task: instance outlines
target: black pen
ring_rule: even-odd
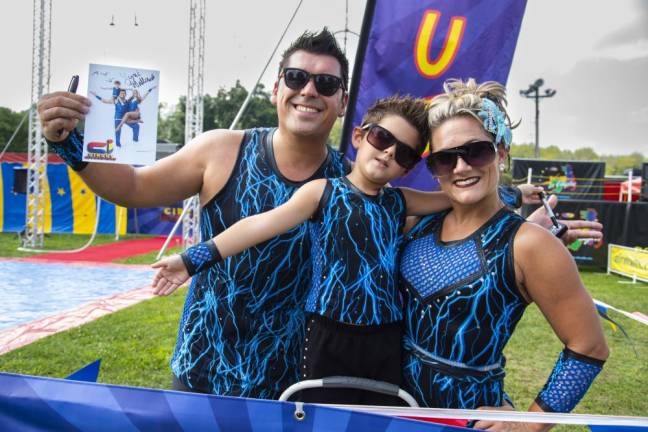
[[[568,228],[563,224],[560,223],[556,217],[550,205],[548,204],[546,196],[544,192],[537,192],[547,213],[552,223],[552,226],[550,230],[556,237],[560,238],[564,235]]]
[[[79,76],[77,75],[73,75],[70,81],[68,88],[68,92],[72,93],[76,93],[78,85],[79,80]],[[58,136],[60,137],[64,132],[64,128],[62,128],[57,131]]]
[[[70,81],[68,88],[68,92],[72,93],[76,93],[78,85],[79,80],[79,76],[77,75],[73,75]]]

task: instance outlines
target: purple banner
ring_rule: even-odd
[[[427,0],[409,1],[369,0],[362,32],[369,31],[361,39],[354,75],[355,82],[351,91],[351,101],[344,130],[345,141],[343,148],[350,159],[355,159],[355,150],[349,145],[351,128],[360,125],[363,114],[376,99],[397,93],[429,98],[442,92],[442,83],[449,78],[475,78],[478,82],[492,80],[506,84],[527,0]],[[421,163],[405,177],[392,182],[393,185],[405,185],[424,190],[433,190],[437,188],[437,183]]]
[[[168,235],[179,218],[183,209],[183,203],[179,202],[174,205],[165,207],[128,209],[128,233],[134,233],[145,234]],[[177,234],[182,234],[180,229]]]

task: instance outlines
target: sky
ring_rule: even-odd
[[[540,77],[544,79],[546,88],[556,89],[556,95],[540,102],[540,146],[556,145],[564,150],[591,147],[600,154],[648,153],[648,0],[619,0],[614,2],[595,0],[528,0],[508,83],[509,109],[512,119],[522,119],[521,126],[514,130],[514,143],[535,142],[534,101],[520,97],[519,92]],[[189,9],[187,1],[124,0],[98,1],[52,0],[50,91],[66,88],[71,75],[81,75],[78,93],[85,94],[88,63],[96,63],[130,66],[160,70],[160,101],[174,104],[187,88]],[[215,94],[220,87],[231,87],[238,78],[249,89],[256,81],[300,0],[255,1],[249,0],[226,1],[206,0],[205,93]],[[0,1],[0,16],[5,17],[0,32],[3,65],[0,69],[0,106],[23,111],[30,103],[31,82],[33,1]],[[279,53],[304,30],[317,30],[324,26],[335,32],[345,29],[345,15],[349,29],[359,34],[365,4],[364,0],[348,0],[348,14],[346,0],[304,0],[261,82],[271,88],[276,73]],[[358,38],[350,33],[347,39],[347,55],[353,61]],[[344,44],[343,33],[338,33],[339,43]]]

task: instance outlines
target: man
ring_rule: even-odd
[[[126,90],[120,88],[117,98],[109,98],[103,99],[93,91],[89,92],[100,101],[107,104],[113,104],[115,108],[114,117],[114,122],[116,142],[117,147],[121,147],[121,125],[130,108],[130,101],[126,99]],[[135,123],[126,123],[131,128],[133,133],[133,141],[138,143],[139,131],[139,125],[136,121]],[[132,100],[135,96],[135,93],[131,98]],[[136,92],[136,90],[132,91]]]
[[[342,176],[350,169],[340,155],[325,145],[336,118],[343,116],[347,105],[348,62],[331,33],[324,28],[319,34],[305,33],[283,53],[278,79],[274,86],[271,101],[277,108],[278,129],[257,128],[246,131],[212,130],[198,136],[176,153],[149,166],[135,169],[129,166],[81,162],[82,138],[74,128],[89,110],[90,100],[78,95],[58,92],[44,96],[38,106],[44,135],[59,154],[75,169],[94,192],[108,200],[127,207],[146,207],[170,205],[198,193],[201,204],[201,230],[204,241],[244,217],[268,210],[286,202],[300,185],[316,178]],[[287,386],[298,380],[299,355],[304,333],[303,301],[310,282],[309,242],[303,225],[281,236],[217,265],[215,273],[206,272],[193,278],[186,300],[175,351],[171,364],[175,389],[205,392],[227,395],[276,399]]]
[[[73,127],[88,112],[89,101],[81,96],[60,92],[45,96],[38,105],[45,136],[97,194],[120,205],[131,207],[148,207],[174,203],[198,193],[202,207],[201,226],[203,238],[209,238],[241,218],[273,208],[285,202],[302,183],[315,178],[343,176],[349,168],[341,156],[326,146],[328,135],[336,119],[344,115],[347,101],[348,63],[331,33],[325,29],[317,34],[305,33],[287,49],[281,61],[280,74],[272,92],[272,102],[277,108],[279,126],[276,130],[262,128],[245,131],[216,130],[203,133],[175,154],[151,166],[135,169],[127,165],[87,164],[80,161],[80,137]],[[194,278],[187,297],[172,365],[175,388],[249,397],[277,398],[281,391],[296,380],[303,329],[303,303],[309,283],[309,246],[304,226],[218,266],[217,279],[212,275]]]

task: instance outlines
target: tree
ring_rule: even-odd
[[[577,160],[600,161],[606,162],[606,175],[623,175],[625,171],[631,168],[639,169],[643,163],[648,159],[640,153],[636,152],[626,155],[599,155],[591,147],[580,148],[573,151],[569,150],[562,150],[556,146],[549,146],[540,149],[540,159],[551,160]],[[534,144],[513,144],[510,151],[511,157],[520,158],[534,158]]]
[[[23,119],[28,114],[28,110],[20,112],[15,112],[8,108],[0,107],[0,153],[5,147],[5,146]],[[26,118],[13,140],[11,144],[6,150],[10,152],[26,152],[28,148],[28,132],[29,122]]]
[[[184,144],[186,99],[186,96],[181,96],[177,105],[168,109],[165,103],[160,104],[158,112],[158,140],[160,141],[165,140],[174,143]]]
[[[204,105],[203,130],[228,129],[247,96],[248,92],[237,79],[236,85],[228,89],[220,88],[215,96],[205,95],[203,101]],[[275,109],[270,100],[270,93],[264,90],[264,86],[259,83],[243,115],[236,126],[238,130],[258,126],[276,126],[278,121]],[[184,123],[186,107],[186,97],[182,96],[174,110],[165,114],[161,109],[158,126],[158,137],[173,142],[184,144]]]

